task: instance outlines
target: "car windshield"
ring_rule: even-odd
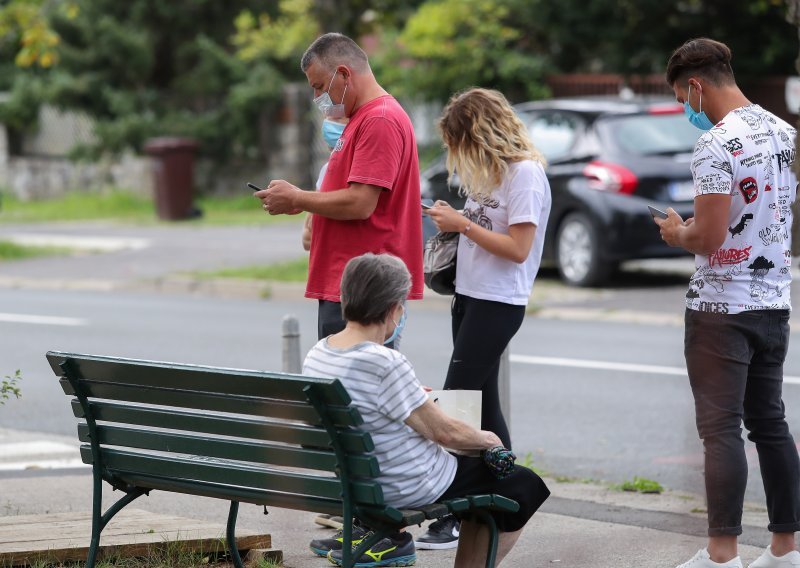
[[[619,148],[628,153],[638,155],[666,155],[692,152],[696,141],[701,133],[697,128],[691,125],[682,113],[673,114],[648,114],[611,117],[597,124],[604,138],[609,138],[615,147]]]

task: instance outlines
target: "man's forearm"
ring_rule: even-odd
[[[708,242],[709,240],[705,234],[699,231],[696,222],[690,225],[681,227],[679,231],[679,246],[684,249],[693,254],[706,256],[716,251],[718,247],[714,246]]]
[[[352,189],[347,188],[338,191],[322,192],[300,191],[295,195],[293,200],[297,208],[318,215],[337,220],[362,220],[368,218],[373,211],[365,207],[362,201],[355,196]]]

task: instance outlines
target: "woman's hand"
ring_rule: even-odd
[[[458,211],[453,208],[445,201],[439,200],[429,209],[425,212],[430,216],[439,231],[448,232],[463,232],[465,228],[469,223],[469,220]]]

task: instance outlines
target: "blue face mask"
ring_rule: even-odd
[[[335,148],[337,143],[343,132],[346,125],[326,119],[322,122],[322,135],[327,145],[331,148]]]
[[[688,92],[687,99],[684,103],[684,112],[690,123],[699,129],[706,131],[714,127],[714,124],[710,120],[702,109],[702,93],[700,93],[699,108],[700,110],[697,112],[693,110],[688,100],[691,94],[691,85],[690,83]]]
[[[390,344],[396,340],[400,335],[405,325],[406,321],[406,312],[404,307],[403,312],[400,318],[400,321],[395,323],[395,328],[391,336],[384,341],[384,345]]]

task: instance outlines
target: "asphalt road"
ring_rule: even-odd
[[[612,305],[615,295],[624,294],[626,301],[606,317],[586,316],[566,310],[566,319],[529,316],[511,344],[511,424],[514,449],[521,456],[530,455],[535,465],[557,475],[619,482],[639,476],[655,479],[670,488],[702,493],[702,447],[695,433],[692,401],[683,367],[680,308],[671,313],[667,304],[681,301],[682,278],[674,281],[659,280],[660,285],[620,286],[611,291],[595,291],[590,306]],[[21,368],[23,397],[0,407],[0,428],[37,432],[57,437],[75,435],[75,422],[66,399],[43,356],[50,349],[276,371],[281,365],[281,320],[287,313],[299,317],[303,352],[315,341],[315,304],[309,301],[239,300],[172,295],[9,290],[0,290],[0,376]],[[401,349],[408,355],[423,383],[438,388],[443,382],[451,348],[449,315],[444,304],[422,307],[412,306]],[[784,390],[791,430],[800,439],[800,384],[789,383]],[[757,461],[751,444],[747,445],[751,466],[748,500],[763,500]],[[790,350],[785,374],[800,378],[800,345],[795,339]],[[659,306],[665,318],[635,318],[644,306]]]

